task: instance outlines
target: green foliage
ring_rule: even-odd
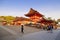
[[[57,19],[57,22],[60,22],[60,19]]]
[[[8,22],[10,22],[15,19],[14,17],[10,16],[5,16],[5,20]]]
[[[52,20],[51,17],[48,17],[48,20]]]
[[[0,22],[5,20],[6,21],[9,23],[15,19],[15,17],[11,16],[0,16]]]

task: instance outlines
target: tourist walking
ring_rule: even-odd
[[[48,25],[47,31],[52,32],[53,26],[54,25],[49,24],[51,25]]]
[[[50,25],[51,29],[51,34],[53,31],[53,25]]]
[[[24,27],[22,23],[21,28],[21,32],[24,33]]]

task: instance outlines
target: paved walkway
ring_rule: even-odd
[[[53,30],[53,33],[45,31],[42,31],[34,33],[28,34],[30,35],[25,35],[23,36],[23,40],[60,40],[60,30]]]
[[[53,32],[52,33],[47,31],[40,31],[40,29],[37,29],[32,27],[28,27],[24,26],[24,33],[23,35],[20,31],[20,26],[0,26],[0,40],[60,40],[60,30],[53,30]]]
[[[19,26],[3,26],[4,28],[8,28],[5,30],[9,29],[11,31],[15,32],[17,34],[21,34],[21,27]],[[36,28],[24,26],[24,35],[31,33],[37,32],[41,30]]]
[[[23,35],[27,35],[27,34],[36,32],[40,31],[40,29],[32,28],[33,27],[28,27],[24,26],[24,33],[21,33],[20,31],[20,27],[18,26],[0,26],[0,40],[22,40],[23,38],[22,39]]]
[[[0,40],[16,40],[17,36],[16,36],[11,33],[0,27]]]
[[[60,32],[59,32],[55,40],[60,40]]]

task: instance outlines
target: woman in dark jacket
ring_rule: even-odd
[[[25,26],[21,25],[21,32],[24,33],[24,27]]]

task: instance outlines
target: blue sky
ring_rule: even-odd
[[[55,18],[56,19],[60,18],[60,0],[0,0],[0,15],[9,16],[7,15],[16,16],[24,16],[24,14],[29,13],[27,12],[31,9],[29,8],[32,8],[36,10],[47,17],[52,17],[54,19]]]

